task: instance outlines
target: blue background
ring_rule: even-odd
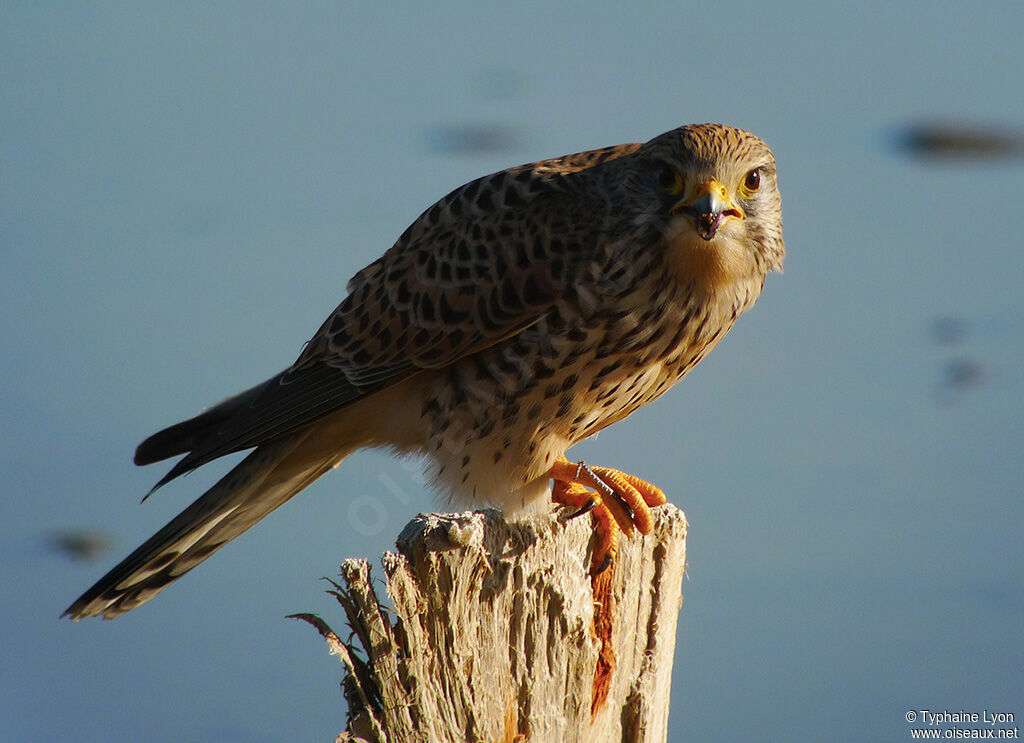
[[[0,597],[0,739],[24,741],[331,740],[344,724],[339,665],[310,628],[282,618],[295,611],[317,611],[340,629],[343,617],[318,580],[349,555],[376,558],[415,512],[437,508],[411,463],[362,452],[150,603],[112,623],[57,621],[61,611],[98,576],[191,501],[230,464],[213,465],[137,503],[164,469],[134,469],[130,455],[141,438],[285,367],[341,298],[349,276],[381,253],[426,206],[472,177],[521,162],[650,137],[687,122],[720,121],[752,130],[770,143],[778,157],[789,255],[785,275],[771,275],[759,304],[708,359],[669,396],[572,451],[658,482],[691,520],[688,566],[675,660],[670,740],[908,740],[907,709],[1024,712],[1024,425],[1024,221],[1021,159],[922,158],[896,144],[899,127],[930,120],[1014,127],[1024,125],[1024,3],[963,3],[609,3],[344,7],[337,3],[5,4],[0,8]],[[56,533],[101,532],[112,545],[99,559],[74,561],[53,546]]]

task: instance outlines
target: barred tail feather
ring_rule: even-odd
[[[146,602],[169,584],[193,568],[230,540],[242,533],[337,464],[349,452],[336,452],[329,456],[312,460],[298,451],[309,434],[304,431],[273,442],[261,445],[209,490],[109,572],[69,607],[63,614],[75,620],[96,616],[112,619]]]

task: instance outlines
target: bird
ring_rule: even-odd
[[[285,371],[141,442],[133,459],[139,466],[181,456],[152,490],[223,455],[252,449],[238,465],[77,599],[62,616],[114,618],[144,603],[359,449],[374,447],[423,456],[430,482],[454,504],[497,507],[508,514],[560,505],[593,517],[592,574],[604,570],[616,554],[619,536],[651,529],[651,510],[667,500],[659,488],[631,474],[567,459],[566,450],[663,395],[707,355],[760,296],[768,272],[781,271],[785,252],[775,157],[761,138],[721,123],[682,126],[643,142],[611,146],[513,167],[470,181],[427,208],[382,256],[353,275],[345,297]]]

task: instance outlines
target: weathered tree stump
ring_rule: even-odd
[[[364,560],[346,560],[335,592],[354,634],[353,642],[345,642],[315,615],[296,615],[316,626],[346,666],[343,688],[349,707],[348,727],[337,740],[394,743],[409,741],[556,741],[598,743],[605,741],[665,741],[667,733],[671,671],[685,557],[686,522],[682,512],[670,505],[655,509],[655,526],[647,537],[621,538],[616,563],[594,582],[588,574],[591,525],[583,518],[567,521],[550,513],[507,522],[497,511],[419,516],[408,524],[397,540],[398,553],[385,553],[382,560],[394,614],[381,605],[371,583],[369,564]]]

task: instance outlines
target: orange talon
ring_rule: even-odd
[[[598,503],[591,492],[582,485],[570,482],[555,480],[552,490],[552,499],[555,503],[580,509],[579,515],[583,515],[586,511],[596,507]]]
[[[591,573],[595,575],[607,568],[617,553],[619,530],[631,537],[635,529],[642,534],[648,534],[653,525],[650,508],[665,503],[665,495],[660,489],[639,478],[608,467],[589,467],[582,462],[572,463],[562,457],[549,470],[548,475],[553,481],[552,500],[556,503],[579,509],[574,516],[591,513],[597,538],[592,557]]]
[[[667,502],[667,498],[664,492],[656,486],[630,474],[620,472],[621,475],[635,488],[639,491],[647,505],[651,507],[655,507],[663,505]]]
[[[627,503],[632,515],[632,523],[641,534],[648,534],[652,526],[650,511],[639,490],[628,481],[622,472],[607,467],[593,467],[593,471],[604,481],[610,485]]]
[[[633,514],[628,503],[612,484],[606,482],[595,474],[593,470],[582,462],[572,464],[563,458],[549,472],[549,477],[556,481],[561,480],[576,484],[585,486],[593,491],[589,495],[598,501],[598,508],[606,509],[615,520],[619,528],[629,536],[633,535]]]

